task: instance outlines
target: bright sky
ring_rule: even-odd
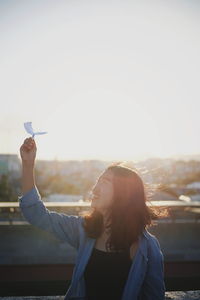
[[[0,0],[0,113],[0,136],[1,140],[0,153],[8,153],[19,154],[19,148],[24,139],[30,136],[24,131],[23,122],[32,121],[34,130],[49,131],[46,135],[36,137],[38,159],[132,159],[152,156],[167,157],[177,154],[196,154],[200,152],[200,6],[199,0],[144,1],[76,0],[55,1],[28,0],[20,1]]]

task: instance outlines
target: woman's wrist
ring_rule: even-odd
[[[22,166],[22,193],[24,194],[30,190],[35,186],[35,179],[34,168],[34,164],[28,163],[24,163]]]
[[[22,161],[22,167],[25,168],[30,168],[30,169],[34,168],[35,164],[35,162],[26,161]]]

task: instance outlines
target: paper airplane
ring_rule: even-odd
[[[40,135],[48,133],[46,132],[34,132],[33,128],[32,127],[32,122],[25,122],[24,125],[24,127],[27,132],[28,133],[32,135],[32,137],[33,139],[35,135]]]

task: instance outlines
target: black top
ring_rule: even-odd
[[[112,299],[119,300],[121,299],[124,287],[132,262],[130,256],[129,251],[123,252],[108,252],[93,248],[93,250],[85,269],[84,274],[85,281],[86,287],[86,292],[87,300],[102,300]]]

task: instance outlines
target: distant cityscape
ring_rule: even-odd
[[[35,167],[35,174],[36,184],[44,201],[56,201],[67,202],[86,201],[89,199],[91,189],[101,172],[114,161],[92,160],[69,160],[65,161],[53,160],[36,160]],[[144,180],[154,192],[151,200],[164,200],[185,199],[188,201],[200,201],[200,155],[191,156],[185,155],[182,159],[168,158],[150,158],[139,161],[129,161],[125,160],[124,164],[130,167],[137,169]],[[19,156],[14,154],[0,154],[0,202],[17,201],[17,196],[21,195],[21,160]]]

